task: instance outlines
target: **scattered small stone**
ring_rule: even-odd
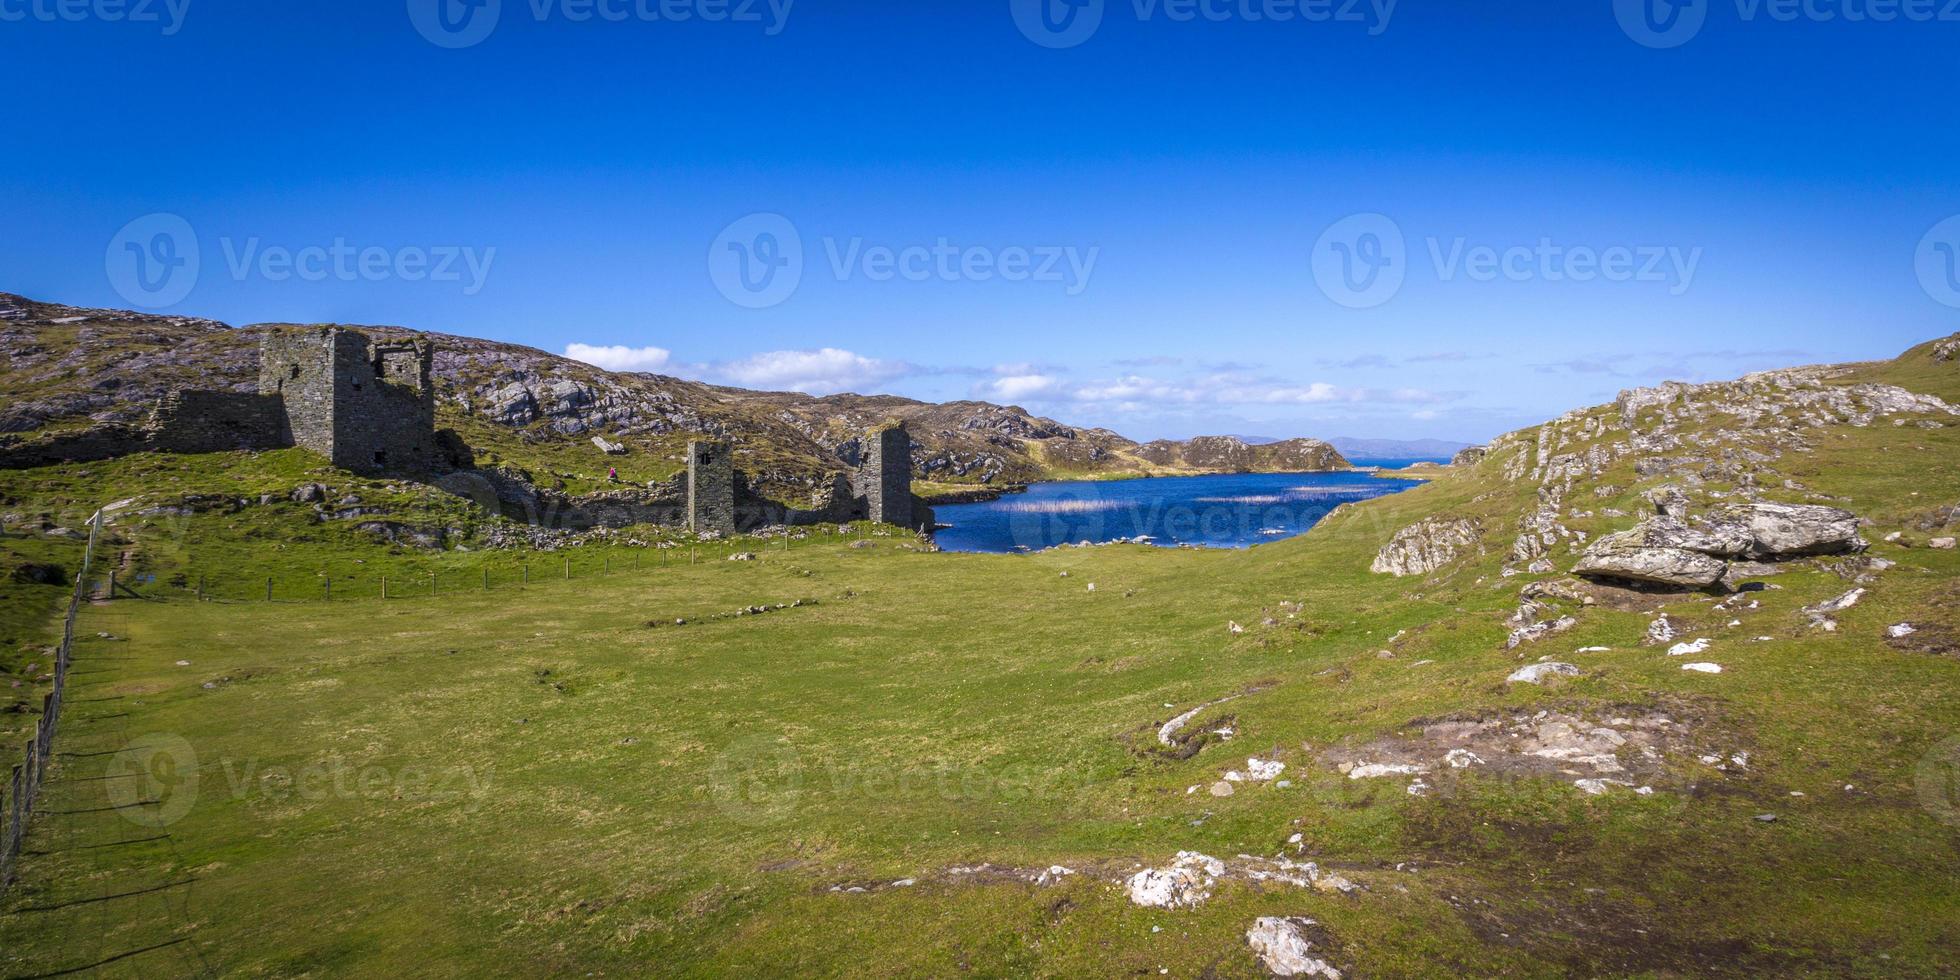
[[[1211,785],[1209,792],[1212,796],[1221,798],[1231,796],[1235,793],[1235,788],[1230,781],[1220,780]]]
[[[1929,547],[1942,550],[1952,550],[1956,548],[1956,538],[1949,536],[1931,539],[1928,543]]]
[[[182,667],[186,667],[191,666],[191,662],[187,660],[180,660],[176,662],[176,666]]]
[[[1683,664],[1681,670],[1713,674],[1719,674],[1723,672],[1723,668],[1718,664],[1705,662]]]
[[[1895,639],[1906,637],[1916,633],[1917,629],[1912,625],[1908,623],[1899,623],[1886,628],[1888,637]]]
[[[1712,641],[1706,638],[1698,638],[1692,641],[1675,644],[1668,651],[1668,656],[1678,656],[1701,653],[1708,649]]]
[[[1756,815],[1753,819],[1757,822],[1764,823],[1772,823],[1778,820],[1777,814],[1769,813],[1764,813]]]

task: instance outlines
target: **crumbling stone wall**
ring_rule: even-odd
[[[731,449],[725,442],[697,440],[688,443],[688,462],[687,527],[697,533],[715,532],[726,534],[735,532],[735,482]]]
[[[256,449],[293,444],[284,407],[278,399],[250,393],[191,390],[180,390],[167,395],[158,405],[148,423],[143,448],[172,453],[205,453]]]

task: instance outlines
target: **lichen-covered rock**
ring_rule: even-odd
[[[1574,569],[1575,574],[1693,588],[1707,588],[1721,581],[1727,569],[1726,561],[1682,547],[1650,546],[1645,543],[1646,535],[1642,528],[1602,537],[1588,549]]]
[[[1481,527],[1476,521],[1469,519],[1428,518],[1414,525],[1401,529],[1379,552],[1371,566],[1371,571],[1400,577],[1427,574],[1472,551],[1481,552]]]
[[[1575,665],[1557,662],[1549,662],[1528,665],[1517,670],[1507,677],[1507,683],[1543,684],[1547,679],[1557,676],[1577,677],[1582,671]]]
[[[1778,561],[1799,557],[1860,551],[1867,546],[1858,534],[1859,518],[1847,510],[1823,506],[1758,502],[1722,507],[1705,518],[1687,520],[1685,498],[1671,487],[1648,495],[1661,513],[1641,521],[1633,529],[1602,537],[1590,545],[1573,571],[1581,575],[1704,589],[1727,581],[1730,560]]]
[[[1489,455],[1489,446],[1472,446],[1459,451],[1452,457],[1451,466],[1470,466],[1480,462]]]
[[[1858,534],[1859,520],[1855,514],[1839,508],[1815,505],[1798,505],[1758,502],[1717,512],[1714,520],[1739,522],[1745,527],[1750,543],[1743,557],[1771,559],[1861,551],[1867,546]]]
[[[1514,649],[1521,644],[1538,640],[1546,636],[1567,631],[1578,625],[1578,620],[1571,616],[1564,616],[1552,621],[1535,623],[1516,630],[1507,638],[1506,649]]]
[[[1259,917],[1246,934],[1247,943],[1267,970],[1278,977],[1318,977],[1327,980],[1341,980],[1341,971],[1316,954],[1318,944],[1325,941],[1315,920],[1298,917]]]
[[[1159,869],[1147,869],[1132,876],[1126,881],[1126,890],[1132,902],[1141,906],[1173,909],[1198,905],[1210,897],[1210,890],[1226,869],[1222,861],[1197,852],[1179,851],[1171,867]]]

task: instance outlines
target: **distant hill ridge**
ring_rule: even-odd
[[[437,425],[455,429],[478,453],[479,462],[523,467],[544,483],[604,473],[613,465],[631,481],[664,478],[680,468],[685,440],[695,434],[710,434],[736,444],[739,466],[774,496],[797,499],[819,485],[826,473],[856,463],[862,431],[887,419],[903,420],[913,434],[915,478],[941,484],[1002,485],[1057,479],[1186,473],[1345,469],[1349,462],[1327,442],[1300,438],[1259,445],[1224,436],[1140,444],[1108,429],[1075,427],[1013,407],[978,401],[931,403],[896,396],[749,391],[652,374],[616,373],[526,346],[384,326],[350,326],[383,339],[425,333],[436,341]],[[44,303],[0,292],[0,447],[107,424],[142,421],[165,394],[180,387],[255,391],[258,332],[278,323],[234,328],[214,320]],[[627,447],[626,457],[609,457],[590,443],[595,435]]]

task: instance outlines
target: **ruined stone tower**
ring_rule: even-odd
[[[864,500],[866,518],[872,521],[910,528],[915,526],[911,490],[911,446],[909,434],[902,424],[892,424],[866,433],[863,460],[857,473],[854,488],[855,494]]]
[[[423,339],[374,344],[365,334],[332,327],[271,330],[261,340],[259,392],[263,396],[275,396],[283,403],[293,445],[318,452],[342,469],[364,473],[419,473],[431,470],[437,459],[432,344]]]
[[[714,532],[731,535],[735,530],[735,501],[732,450],[726,443],[703,440],[689,442],[687,451],[688,467],[686,520],[688,528],[696,533]]]

